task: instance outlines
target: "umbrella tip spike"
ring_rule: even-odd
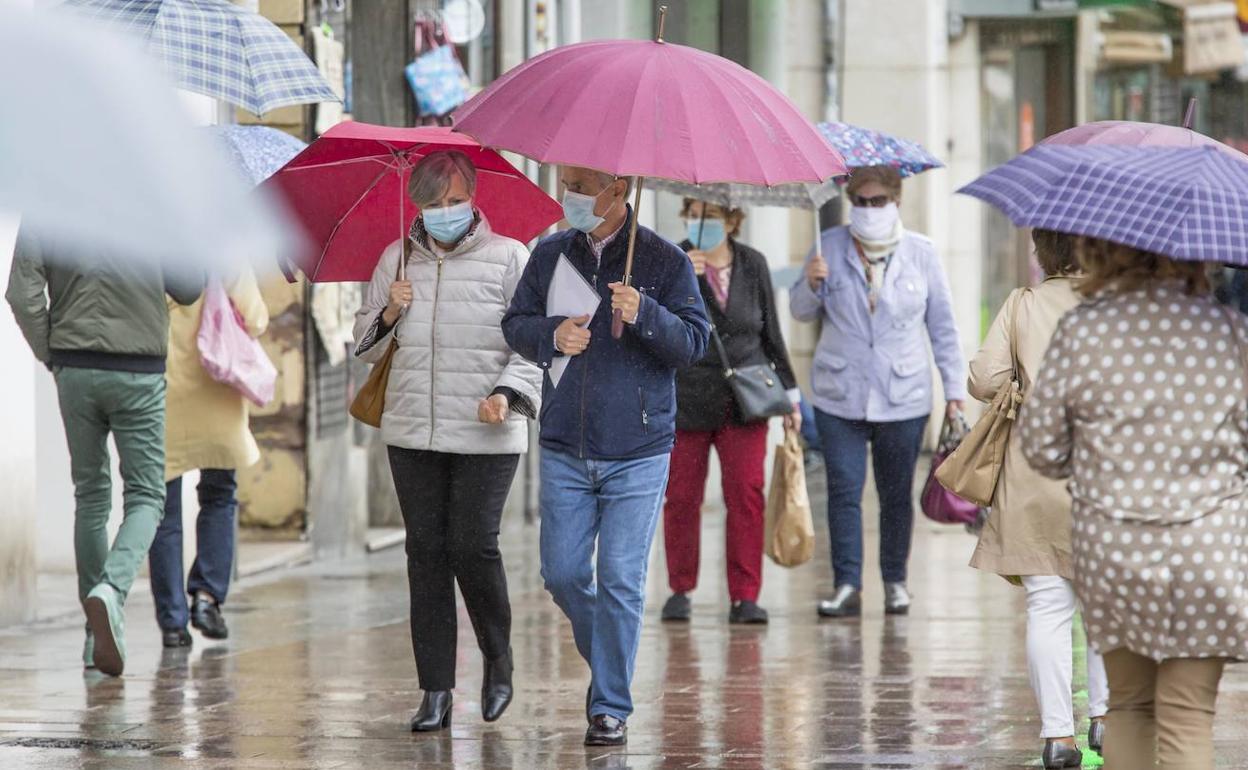
[[[1194,121],[1197,103],[1197,98],[1192,96],[1189,100],[1184,117],[1182,127],[1188,129],[1192,128],[1192,124]]]
[[[668,7],[667,5],[660,5],[658,9],[659,14],[658,25],[658,29],[656,37],[656,43],[665,43],[663,37],[665,24]]]

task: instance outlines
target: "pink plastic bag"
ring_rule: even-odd
[[[197,338],[202,366],[213,379],[232,387],[258,406],[265,406],[274,396],[277,372],[258,341],[250,336],[240,315],[220,282],[212,279],[205,289],[201,322]]]

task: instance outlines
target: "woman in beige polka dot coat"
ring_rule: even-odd
[[[1105,241],[1080,239],[1078,255],[1086,276],[1079,289],[1089,299],[1062,319],[1021,415],[1019,428],[1027,462],[1047,477],[1070,479],[1073,523],[1072,544],[1076,592],[1083,606],[1089,641],[1104,657],[1111,690],[1105,754],[1109,768],[1213,768],[1212,723],[1217,687],[1225,661],[1248,658],[1248,517],[1245,504],[1248,469],[1248,412],[1242,347],[1248,340],[1245,318],[1218,305],[1210,294],[1202,264],[1178,262]]]

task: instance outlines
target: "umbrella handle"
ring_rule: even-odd
[[[635,180],[636,189],[634,194],[633,215],[630,231],[623,281],[624,286],[631,286],[631,276],[639,214],[639,209],[643,177],[637,176]],[[613,339],[621,339],[624,329],[624,323],[621,309],[613,310],[611,331]]]

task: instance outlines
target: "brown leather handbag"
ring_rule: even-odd
[[[385,396],[394,355],[398,348],[397,320],[396,330],[383,357],[373,366],[366,381],[357,392],[349,408],[350,415],[361,422],[374,427],[380,427],[385,404]],[[410,253],[410,238],[403,237],[403,252],[395,279],[402,280]]]

